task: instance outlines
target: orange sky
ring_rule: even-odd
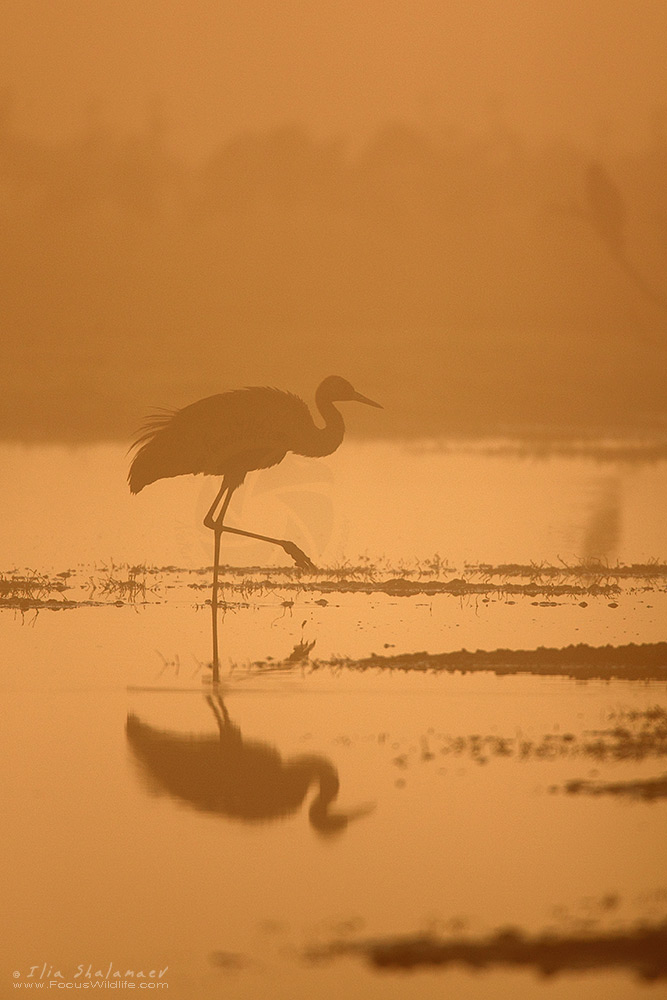
[[[75,127],[90,99],[100,99],[108,122],[140,126],[153,97],[166,97],[175,150],[195,158],[207,152],[220,139],[242,128],[266,128],[292,120],[302,121],[321,135],[349,133],[359,138],[391,116],[415,119],[437,126],[447,123],[484,126],[490,99],[502,104],[507,122],[535,136],[556,132],[592,144],[643,146],[652,109],[667,102],[667,4],[664,0],[360,0],[244,0],[243,4],[215,0],[134,0],[130,5],[110,0],[4,0],[0,82],[13,96],[16,120],[37,137],[57,136]],[[611,133],[602,126],[605,119],[613,123]]]

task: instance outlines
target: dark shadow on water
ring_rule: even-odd
[[[322,755],[306,754],[284,760],[277,749],[269,743],[244,739],[240,730],[231,720],[220,695],[210,694],[206,700],[215,717],[219,732],[215,735],[189,735],[158,729],[144,722],[133,714],[127,715],[126,734],[131,752],[151,790],[193,807],[198,811],[248,823],[265,823],[292,815],[298,811],[312,786],[318,790],[308,809],[309,822],[317,833],[325,836],[341,833],[352,820],[368,815],[373,807],[366,805],[345,812],[334,810],[333,805],[339,793],[339,778],[336,766]]]

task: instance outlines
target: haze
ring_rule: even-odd
[[[667,96],[667,10],[660,0],[636,3],[625,0],[602,0],[520,3],[417,0],[412,3],[343,0],[314,4],[290,0],[236,4],[197,0],[187,5],[170,0],[124,4],[67,0],[53,6],[40,0],[8,0],[3,6],[2,78],[15,94],[19,116],[32,134],[53,139],[76,128],[88,99],[100,99],[112,121],[139,126],[153,97],[166,99],[176,148],[187,156],[203,155],[239,129],[267,129],[295,119],[324,134],[367,134],[386,118],[404,117],[438,123],[480,124],[487,114],[489,101],[502,103],[512,124],[537,136],[560,135],[588,140],[603,121],[609,121],[619,144],[642,142],[651,108]]]
[[[0,0],[0,507],[1,785],[4,795],[2,967],[14,990],[61,990],[166,988],[169,999],[296,1000],[654,1000],[667,981],[667,642],[667,0]],[[296,405],[272,392],[224,394],[241,386],[274,386],[303,396],[321,429]],[[175,418],[145,420],[154,408],[183,408]]]
[[[0,433],[6,437],[124,437],[149,405],[178,405],[239,383],[271,382],[310,396],[321,377],[336,370],[390,405],[387,427],[396,433],[437,433],[461,424],[487,427],[541,421],[627,424],[662,418],[666,311],[661,297],[667,266],[667,125],[667,7],[661,2],[470,2],[220,4],[206,1],[131,4],[11,0],[3,6],[2,81],[5,88],[0,131],[3,299],[0,317],[9,344],[0,405]],[[598,163],[616,192],[621,211],[607,205],[607,220],[587,220],[586,175]]]

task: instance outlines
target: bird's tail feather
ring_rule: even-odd
[[[139,430],[139,435],[130,447],[129,451],[137,449],[131,464],[128,476],[130,491],[135,494],[159,477],[150,467],[154,464],[151,460],[154,455],[154,448],[149,447],[154,443],[157,436],[170,422],[176,411],[163,409],[148,416],[146,421]]]

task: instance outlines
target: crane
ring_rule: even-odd
[[[357,392],[346,379],[334,375],[324,379],[316,390],[315,403],[324,423],[323,428],[316,425],[306,403],[295,394],[268,387],[247,387],[210,396],[175,411],[163,411],[149,418],[132,447],[137,449],[130,466],[128,480],[131,493],[136,494],[156,480],[190,474],[222,476],[221,486],[204,519],[204,525],[214,531],[214,555],[212,601],[213,625],[213,681],[218,684],[219,670],[217,627],[217,603],[221,535],[226,532],[258,539],[281,547],[302,570],[311,571],[316,568],[306,554],[293,542],[229,526],[223,523],[232,497],[250,471],[265,469],[279,464],[288,452],[311,457],[325,456],[334,452],[342,442],[345,428],[342,415],[334,404],[338,402],[355,401],[382,409],[379,404]]]

